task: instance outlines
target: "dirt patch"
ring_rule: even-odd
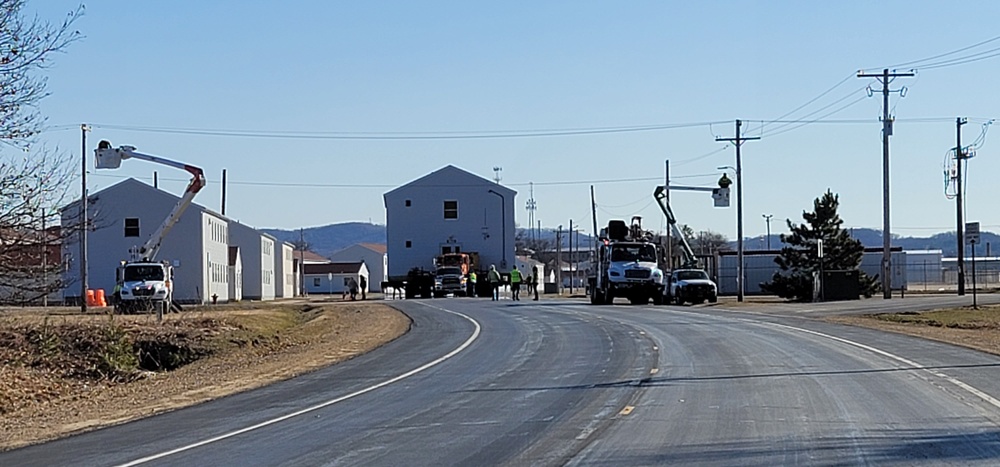
[[[132,316],[83,315],[66,311],[16,311],[0,313],[0,449],[10,449],[194,404],[272,383],[360,355],[400,336],[409,329],[410,318],[378,302],[337,302],[322,303],[231,305],[168,315],[161,325],[148,315]]]
[[[936,310],[924,312],[908,312],[875,314],[869,315],[828,317],[825,321],[871,328],[915,336],[966,347],[1000,356],[1000,306],[985,306],[977,310],[970,307]]]

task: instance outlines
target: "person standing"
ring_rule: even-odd
[[[469,289],[467,295],[473,298],[477,297],[476,296],[476,288],[477,276],[475,271],[470,271],[468,280],[469,282]]]
[[[348,285],[350,296],[352,301],[356,300],[357,295],[358,291],[358,283],[352,276],[349,280],[349,287]]]
[[[511,271],[510,276],[512,296],[512,300],[519,301],[519,297],[520,287],[522,281],[522,277],[520,272],[515,265]]]
[[[538,267],[533,265],[532,270],[531,289],[533,290],[534,296],[533,300],[536,301],[538,300],[538,282],[539,284]]]
[[[492,301],[499,301],[499,289],[501,278],[499,272],[496,270],[495,265],[491,265],[488,274],[488,282],[491,289],[492,295]]]
[[[362,300],[366,300],[367,278],[364,275],[360,276],[360,285],[359,283],[360,288],[361,298]]]

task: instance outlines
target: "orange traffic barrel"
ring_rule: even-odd
[[[107,304],[104,289],[96,289],[95,296],[96,306],[103,307],[107,306]]]
[[[96,304],[95,295],[95,291],[92,289],[87,289],[86,294],[86,302],[88,306],[97,306]]]

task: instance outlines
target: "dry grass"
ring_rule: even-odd
[[[411,323],[406,316],[376,302],[345,302],[341,303],[231,306],[203,309],[168,315],[161,325],[149,315],[129,316],[85,315],[32,310],[0,313],[0,447],[2,450],[133,419],[197,403],[282,380],[367,352],[405,333]],[[170,361],[177,364],[169,371],[147,371],[142,364],[154,351],[158,363]],[[94,371],[96,361],[109,358],[122,366],[116,376]]]
[[[983,306],[978,309],[967,307],[920,312],[887,313],[857,316],[829,317],[828,321],[865,327],[911,335],[962,346],[994,354],[1000,355],[1000,306]]]

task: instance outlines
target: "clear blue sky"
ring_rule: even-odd
[[[763,138],[743,145],[745,235],[765,233],[764,213],[773,214],[772,233],[785,232],[784,219],[801,222],[801,212],[828,188],[839,194],[846,227],[882,227],[881,97],[865,98],[865,85],[880,89],[878,82],[853,77],[859,69],[872,71],[953,51],[997,36],[1000,3],[991,1],[945,2],[914,1],[496,2],[185,1],[181,2],[94,1],[76,26],[86,37],[58,56],[47,73],[50,95],[40,107],[54,129],[42,135],[41,143],[79,155],[80,131],[65,125],[93,124],[88,153],[100,138],[205,168],[210,183],[195,202],[219,210],[221,171],[228,169],[227,214],[249,225],[291,229],[349,221],[385,222],[382,194],[450,163],[490,179],[499,165],[503,184],[517,190],[517,223],[526,225],[530,181],[543,227],[575,223],[590,228],[590,184],[595,184],[599,222],[643,214],[647,227],[660,228],[663,220],[650,195],[664,177],[664,160],[671,160],[671,184],[714,186],[721,166],[735,166],[735,150],[714,138],[734,136],[734,119],[744,119],[748,135]],[[907,237],[955,229],[955,202],[944,197],[942,163],[955,143],[955,116],[970,117],[962,142],[975,141],[983,121],[1000,115],[1000,56],[962,65],[917,70],[918,76],[893,83],[908,88],[905,98],[890,97],[897,121],[891,143],[892,231]],[[985,230],[1000,230],[1000,213],[991,175],[1000,172],[1000,135],[990,135],[969,165],[967,219],[981,221]],[[714,209],[708,194],[673,192],[674,209],[683,224],[736,238],[736,208]],[[495,132],[522,135],[531,130],[633,127],[724,122],[661,130],[563,136],[450,139],[331,139],[334,134],[488,135]],[[162,187],[178,194],[186,184],[186,174],[140,161],[128,161],[117,171],[92,172],[90,190],[99,190],[129,176],[150,180],[157,169]],[[57,22],[77,1],[30,1],[28,10]],[[115,126],[256,133],[264,138],[122,130]],[[784,116],[784,120],[846,120],[852,123],[760,124]],[[996,41],[944,58],[955,58],[1000,47]],[[797,112],[784,115],[831,88],[835,89]],[[308,131],[320,138],[286,137]]]

